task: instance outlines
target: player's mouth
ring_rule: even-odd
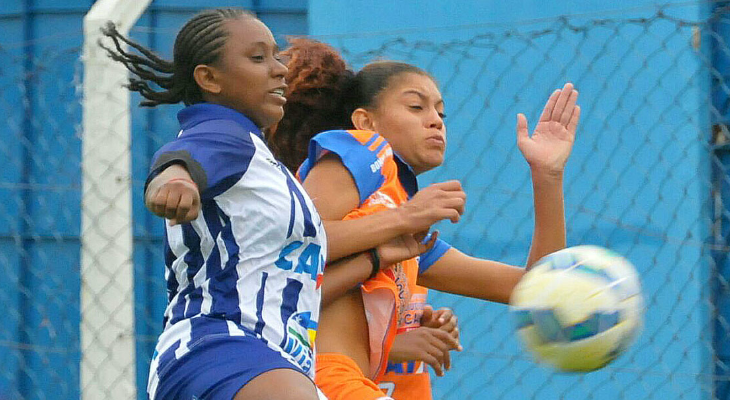
[[[268,91],[269,96],[273,98],[276,101],[282,104],[282,105],[286,103],[286,99],[284,96],[286,90],[286,86],[285,85],[274,89],[269,92]]]
[[[426,139],[426,143],[433,146],[443,148],[445,148],[446,143],[444,137],[439,135],[432,135]]]

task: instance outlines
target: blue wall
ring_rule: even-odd
[[[433,304],[453,306],[460,318],[466,352],[454,356],[454,368],[446,377],[435,379],[435,398],[668,398],[705,399],[714,391],[710,377],[714,352],[711,330],[713,262],[704,243],[710,235],[709,194],[711,186],[708,128],[725,117],[711,115],[709,66],[701,60],[710,43],[704,40],[697,51],[691,50],[692,28],[663,19],[653,22],[626,22],[627,18],[654,17],[658,8],[643,0],[625,6],[603,1],[497,1],[423,2],[419,1],[367,2],[348,0],[261,0],[243,1],[221,0],[214,5],[253,8],[277,36],[310,33],[342,49],[356,68],[374,57],[400,58],[428,69],[440,80],[447,105],[449,140],[446,166],[423,177],[423,183],[460,178],[469,194],[468,211],[461,224],[438,227],[451,242],[468,253],[518,264],[524,261],[532,225],[530,176],[514,144],[514,114],[524,111],[533,124],[549,91],[571,78],[580,89],[584,113],[578,140],[565,177],[570,244],[594,243],[610,247],[626,255],[641,271],[648,308],[644,333],[632,350],[606,369],[585,376],[558,375],[534,365],[515,342],[504,307],[437,293],[430,296]],[[0,271],[0,304],[9,312],[0,329],[0,399],[79,398],[79,304],[80,154],[80,55],[82,17],[94,1],[6,0],[0,2],[0,143]],[[178,131],[173,106],[152,110],[134,110],[133,123],[135,306],[140,397],[144,397],[148,361],[160,326],[165,300],[160,234],[163,225],[143,209],[141,190],[151,154]],[[169,57],[175,32],[191,14],[212,4],[202,0],[156,0],[131,32],[134,39]],[[678,1],[664,10],[671,17],[702,21],[709,13],[709,4]]]
[[[532,227],[532,201],[528,169],[516,147],[514,135],[515,113],[524,111],[533,125],[549,93],[570,79],[581,92],[582,120],[574,151],[566,171],[566,202],[569,245],[596,244],[609,247],[627,256],[641,273],[647,305],[644,333],[628,353],[607,368],[587,375],[561,375],[537,366],[520,350],[504,307],[435,292],[430,298],[435,306],[450,305],[459,315],[466,352],[453,356],[453,370],[435,381],[435,398],[598,398],[705,399],[714,391],[710,378],[713,366],[711,323],[712,297],[707,284],[715,267],[705,242],[710,237],[709,197],[711,186],[709,136],[711,120],[709,93],[711,65],[706,59],[708,30],[700,31],[706,41],[693,51],[691,25],[676,24],[674,18],[703,22],[711,11],[708,3],[676,1],[662,9],[667,16],[656,18],[659,7],[650,2],[560,1],[491,1],[429,2],[427,7],[421,1],[365,2],[350,0],[311,0],[309,17],[310,34],[339,48],[355,68],[374,58],[395,59],[414,63],[432,72],[441,83],[446,105],[449,144],[444,166],[425,175],[422,183],[460,178],[469,196],[465,218],[458,225],[440,224],[442,236],[467,253],[520,265],[526,259]]]
[[[79,397],[79,319],[80,265],[79,247],[81,182],[80,165],[80,138],[81,108],[79,104],[82,70],[79,59],[82,42],[82,19],[94,0],[5,0],[0,2],[0,106],[0,137],[3,166],[0,170],[0,276],[0,305],[9,312],[0,329],[0,399],[75,399]],[[133,183],[135,254],[135,303],[139,397],[144,399],[148,365],[161,324],[166,296],[163,275],[164,266],[161,248],[162,221],[151,217],[143,208],[141,191],[152,153],[178,131],[174,107],[163,107],[158,110],[133,110]],[[209,1],[158,0],[153,2],[132,31],[133,38],[169,58],[176,31],[196,11],[213,6]],[[263,0],[241,1],[223,0],[215,3],[216,7],[243,7],[255,11],[281,41],[286,34],[305,34],[307,30],[307,1]]]

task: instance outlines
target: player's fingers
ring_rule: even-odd
[[[550,120],[552,113],[560,93],[560,89],[556,89],[550,96],[544,108],[539,120],[541,122],[545,122]]]
[[[443,325],[444,324],[454,315],[452,310],[450,308],[446,307],[442,307],[435,311],[435,313],[438,318],[438,322]]]
[[[164,188],[160,188],[157,192],[154,199],[153,204],[154,209],[152,211],[157,215],[161,217],[165,218],[165,212],[169,190]]]
[[[152,191],[148,190],[145,194],[145,207],[152,211],[154,205],[153,201],[159,191],[159,188],[156,189]]]
[[[450,334],[442,330],[436,329],[435,332],[431,332],[433,336],[439,340],[444,347],[448,350],[454,349],[458,349],[460,345],[457,339]]]
[[[435,188],[447,191],[462,191],[462,187],[460,181],[456,180],[451,180],[447,181],[435,183],[429,186]]]
[[[579,94],[577,90],[573,90],[571,93],[565,108],[560,118],[560,123],[564,126],[568,126],[572,115],[574,111],[576,102]]]
[[[427,352],[422,355],[422,361],[431,366],[437,376],[443,376],[443,371],[442,366],[438,359],[429,353]]]
[[[565,109],[569,99],[572,94],[573,88],[572,83],[566,83],[559,95],[551,116],[549,120],[559,122]]]
[[[426,252],[432,249],[435,244],[438,237],[438,231],[434,231],[429,238],[429,240],[425,243],[423,243],[419,242],[420,248],[420,252],[421,254]]]
[[[575,134],[580,117],[581,110],[580,106],[576,105],[574,109],[569,122],[567,126],[568,131],[572,134],[575,135]]]
[[[425,325],[426,324],[433,319],[433,307],[427,304],[423,306],[423,312],[420,319],[421,323]]]
[[[463,347],[460,343],[460,331],[458,327],[458,325],[451,333],[453,337],[457,340],[458,345],[459,346],[455,349],[460,352],[463,351]]]
[[[465,196],[453,196],[448,198],[444,199],[439,202],[439,205],[445,208],[455,209],[461,213],[463,213],[465,206],[466,200]]]
[[[188,214],[192,207],[193,199],[191,193],[187,192],[188,193],[182,193],[179,201],[175,216],[176,221],[181,222],[189,222],[186,218]]]
[[[180,200],[181,195],[180,191],[170,190],[169,189],[165,206],[165,217],[169,219],[175,218]]]
[[[517,116],[517,126],[516,128],[518,140],[523,140],[529,138],[528,123],[527,119],[524,114],[520,113]]]
[[[451,358],[449,350],[444,353],[444,359],[443,361],[444,369],[447,371],[451,369]]]
[[[185,217],[185,220],[189,222],[194,220],[198,218],[199,212],[199,206],[193,206],[188,212]]]
[[[452,223],[456,223],[459,222],[461,215],[461,213],[457,210],[451,209],[453,210],[446,210],[448,215],[447,217]]]

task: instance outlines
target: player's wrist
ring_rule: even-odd
[[[374,278],[381,269],[382,263],[380,255],[376,247],[370,249],[365,251],[371,264],[371,270],[368,279]]]
[[[387,218],[391,225],[393,230],[392,237],[396,237],[404,234],[413,233],[416,229],[411,214],[410,216],[411,207],[406,205],[402,205],[396,208],[386,210],[389,214]]]

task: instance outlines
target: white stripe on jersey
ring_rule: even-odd
[[[228,334],[232,336],[245,335],[244,329],[262,339],[271,347],[312,377],[314,373],[313,340],[319,317],[320,293],[317,283],[323,271],[326,252],[326,238],[322,223],[311,201],[294,177],[277,162],[262,140],[255,134],[249,133],[256,150],[243,176],[229,188],[214,198],[214,203],[207,206],[216,208],[216,215],[202,212],[186,229],[192,228],[199,239],[200,253],[187,247],[182,226],[167,226],[168,243],[176,258],[171,265],[172,273],[166,270],[166,277],[174,279],[178,287],[165,312],[168,323],[160,338],[156,351],[160,354],[180,339],[180,346],[175,353],[177,359],[188,352],[189,341],[197,339],[188,318],[198,315],[214,314],[218,318],[227,318]],[[227,291],[227,287],[212,287],[217,281],[211,277],[225,266],[237,256],[235,271],[225,271],[237,281],[229,283],[237,292],[237,301],[231,303],[215,294]],[[186,264],[185,255],[205,259],[189,285],[188,272],[191,265]],[[221,261],[219,265],[208,264],[215,249]],[[230,308],[240,313],[240,318],[231,321]],[[180,307],[184,303],[185,319],[181,319]],[[211,233],[222,227],[224,231],[213,237]],[[224,232],[227,226],[231,229],[231,238]],[[225,315],[217,314],[222,309],[229,310]],[[195,292],[196,299],[191,298],[191,291]],[[156,365],[150,375],[156,375]],[[212,222],[205,218],[216,218]]]

